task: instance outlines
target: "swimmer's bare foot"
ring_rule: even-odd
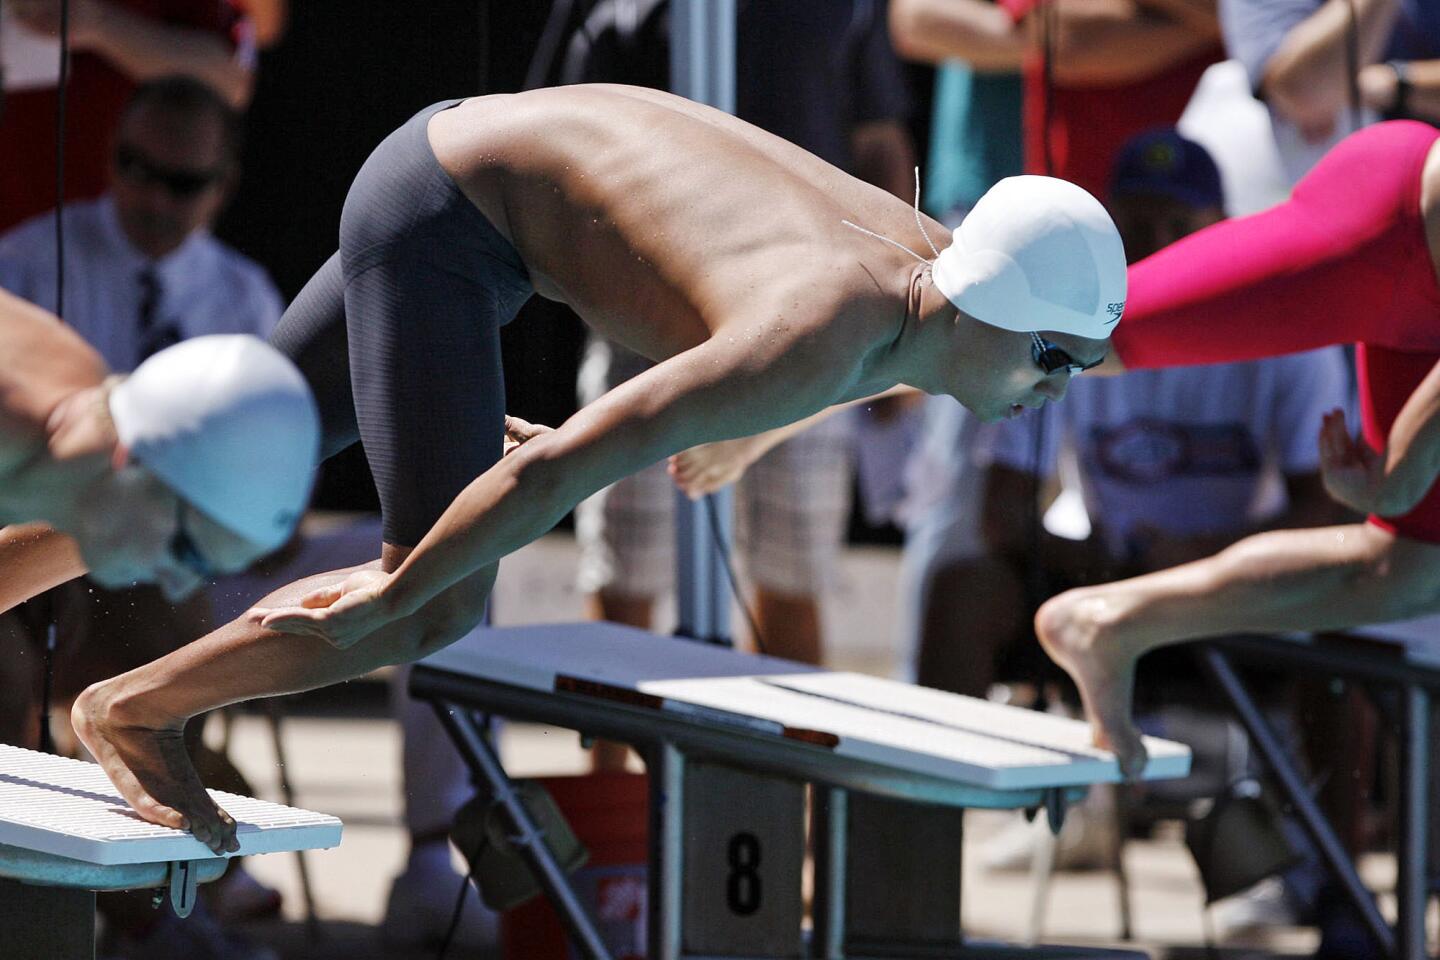
[[[1116,753],[1122,776],[1128,781],[1138,780],[1147,764],[1147,751],[1131,717],[1136,657],[1119,643],[1110,628],[1114,618],[1113,602],[1095,588],[1082,588],[1062,593],[1043,604],[1035,616],[1036,634],[1048,655],[1068,673],[1079,688],[1086,717],[1092,727],[1095,745]]]
[[[119,691],[125,675],[90,686],[77,699],[71,711],[72,724],[79,737],[132,808],[145,820],[177,829],[186,829],[218,854],[239,849],[235,821],[212,801],[200,780],[183,742],[184,721],[139,717],[133,707],[127,709]]]
[[[775,445],[770,434],[762,434],[708,443],[690,448],[669,458],[667,471],[680,489],[693,500],[712,494],[740,479],[748,468]]]

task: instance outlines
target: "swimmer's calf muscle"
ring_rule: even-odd
[[[0,569],[6,572],[0,583],[0,612],[4,612],[52,588],[87,573],[87,567],[73,538],[40,523],[8,525],[0,529]]]

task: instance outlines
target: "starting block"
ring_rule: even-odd
[[[343,824],[334,817],[214,790],[209,794],[236,819],[240,850],[220,857],[188,833],[145,822],[129,807],[98,765],[0,744],[0,923],[8,934],[6,956],[15,960],[67,960],[94,957],[94,892],[167,887],[172,906],[182,918],[192,910],[198,885],[221,876],[228,857],[332,847],[339,843]]]
[[[479,712],[550,724],[633,745],[646,757],[650,793],[647,955],[652,960],[775,957],[845,958],[935,956],[1022,956],[964,940],[960,914],[962,813],[968,807],[1044,809],[1057,830],[1067,802],[1087,785],[1121,779],[1114,756],[1092,746],[1087,724],[878,678],[829,671],[600,622],[482,630],[420,662],[411,675],[411,693],[432,703],[481,785],[504,815],[513,837],[585,958],[609,960],[611,953],[553,857],[485,736]],[[1147,780],[1186,775],[1190,750],[1179,744],[1148,737]],[[808,944],[802,928],[807,784],[813,790],[815,862],[813,928]],[[1028,957],[1117,957],[1116,952],[1047,948]]]

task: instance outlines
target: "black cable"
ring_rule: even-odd
[[[64,313],[64,240],[62,211],[65,199],[64,182],[64,158],[67,92],[69,65],[69,0],[60,0],[59,47],[60,51],[55,134],[56,148],[54,228],[55,238],[56,273],[55,314],[63,322]],[[48,622],[39,722],[39,748],[41,752],[53,752],[54,747],[49,724],[49,716],[53,691],[54,661],[57,643],[57,634],[53,615],[46,618]]]
[[[488,844],[486,838],[482,836],[481,841],[470,861],[469,869],[462,879],[456,899],[449,926],[437,950],[436,960],[445,960],[451,946],[458,931],[463,914],[466,900],[467,889],[473,879],[474,873],[474,865]]]
[[[721,529],[718,513],[713,496],[706,496],[704,500],[716,551],[721,560],[731,586],[735,600],[746,616],[758,652],[764,655],[767,651],[756,618],[743,597],[734,568],[728,544]]]
[[[468,870],[461,882],[448,928],[438,947],[436,960],[445,960],[456,935],[463,915],[466,898],[467,888],[473,880],[476,865],[489,843],[488,823],[489,809],[481,823],[480,837],[473,855],[467,858]],[[487,733],[491,728],[492,716],[486,713],[482,726]],[[487,604],[486,614],[488,623],[489,609]],[[492,798],[491,811],[496,803]]]
[[[39,751],[47,753],[54,753],[53,737],[50,727],[50,717],[53,694],[53,665],[57,642],[57,630],[53,617],[49,617],[44,657],[45,665],[41,695],[39,722]]]
[[[1041,469],[1047,424],[1046,407],[1029,415],[1035,418],[1035,430],[1030,456],[1030,479],[1025,520],[1028,561],[1024,586],[1028,608],[1032,615],[1047,598],[1045,594],[1047,585],[1042,562],[1043,519],[1041,508],[1042,482]],[[1056,3],[1045,2],[1040,5],[1042,61],[1042,128],[1041,137],[1044,174],[1054,176],[1055,163],[1053,154],[1051,128],[1053,116]],[[1037,699],[1034,706],[1042,710],[1045,704],[1043,675],[1036,678]]]
[[[64,245],[62,208],[65,200],[64,167],[65,130],[69,59],[69,0],[60,0],[59,46],[60,50],[55,139],[56,144],[55,193],[54,223],[56,254],[56,291],[55,314],[63,320],[64,314]]]

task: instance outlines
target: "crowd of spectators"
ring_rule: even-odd
[[[1132,263],[1207,225],[1275,203],[1344,135],[1384,117],[1440,121],[1440,6],[1419,0],[741,0],[737,16],[738,115],[909,201],[917,140],[924,143],[924,209],[953,228],[991,184],[1022,171],[1076,181],[1109,205]],[[1341,348],[1271,360],[1076,381],[1063,404],[1003,425],[981,425],[948,396],[826,420],[766,453],[738,484],[735,524],[748,604],[769,654],[823,663],[824,605],[858,489],[872,501],[903,487],[892,514],[905,536],[896,622],[918,683],[1066,709],[1065,681],[1038,653],[1030,623],[1036,606],[1061,589],[1171,566],[1209,554],[1260,528],[1323,525],[1342,515],[1319,483],[1316,437],[1324,411],[1349,405],[1353,386]],[[211,231],[241,175],[242,131],[260,49],[284,40],[284,0],[69,0],[69,66],[63,183],[56,184],[60,0],[11,0],[1,7],[0,287],[61,313],[121,373],[178,339],[215,332],[270,333],[285,304],[264,268]],[[0,616],[0,639],[27,655],[1,659],[0,740],[35,741],[46,639],[56,631],[55,694],[63,700],[94,680],[137,666],[203,633],[214,617],[207,595],[174,605],[156,587],[111,592],[77,581]],[[576,508],[580,584],[594,617],[652,627],[657,598],[672,585],[673,485],[662,464],[615,485]],[[392,898],[392,933],[424,942],[442,934],[452,896],[446,821],[466,797],[465,775],[436,726],[405,702],[400,675],[395,710],[405,723],[411,858]],[[532,76],[558,83],[602,81],[667,86],[667,2],[596,0],[568,6],[563,41]],[[265,959],[274,953],[223,928],[235,914],[276,908],[276,896],[234,870],[227,909],[179,925],[123,896],[109,897],[107,956]],[[595,338],[586,345],[577,394],[586,403],[645,369],[645,360]],[[1142,686],[1159,705],[1188,673],[1171,654],[1147,667]],[[1286,898],[1296,920],[1308,899],[1298,880]],[[477,938],[494,937],[477,906],[470,911]],[[65,234],[63,266],[55,242],[57,216]],[[875,429],[898,417],[914,431]],[[1090,817],[1115,829],[1108,807]]]

